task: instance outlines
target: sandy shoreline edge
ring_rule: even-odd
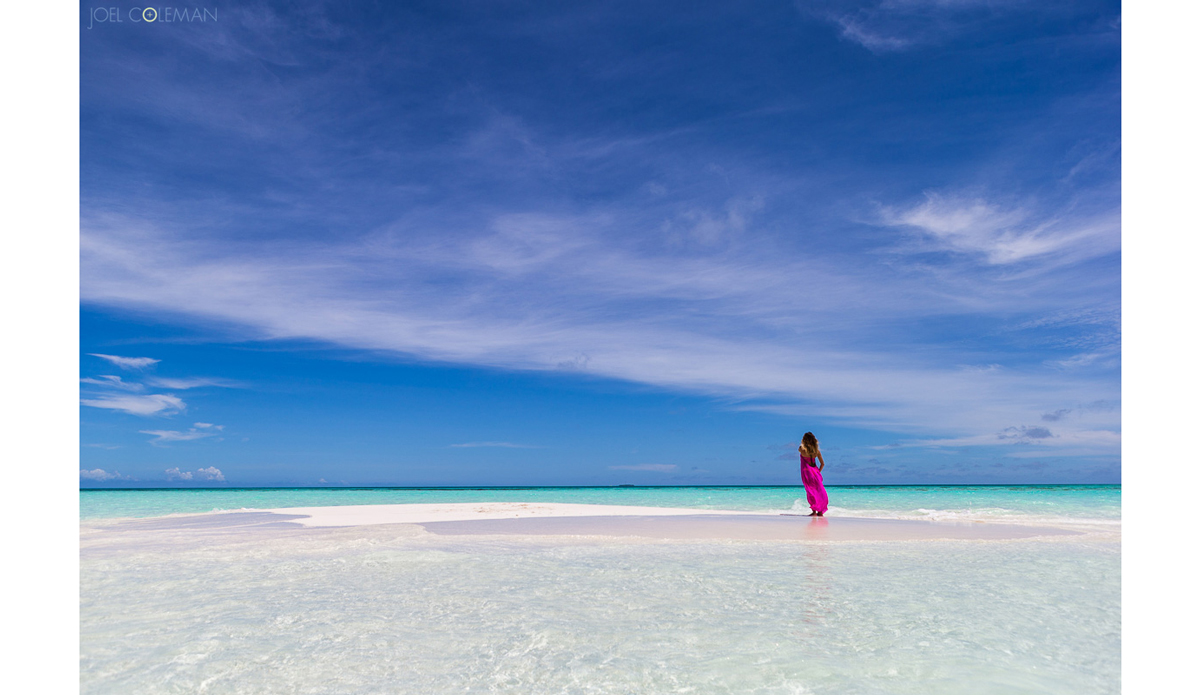
[[[418,527],[435,536],[613,537],[690,540],[707,539],[781,541],[1011,540],[1040,537],[1088,535],[1087,531],[1044,525],[841,517],[814,518],[776,512],[557,503],[487,502],[461,503],[362,505],[229,510],[138,519],[113,520],[96,525],[91,531],[112,532],[130,538],[157,531],[195,535],[292,531],[308,533],[357,529]]]
[[[289,516],[303,515],[291,520],[306,527],[357,526],[401,523],[418,524],[437,522],[559,517],[623,517],[690,516],[697,515],[776,516],[777,512],[758,512],[659,507],[553,503],[488,502],[484,503],[453,503],[370,505],[281,508],[260,511]]]

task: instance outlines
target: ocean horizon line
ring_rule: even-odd
[[[726,485],[716,484],[692,485],[637,485],[631,484],[609,485],[498,485],[428,486],[366,485],[326,485],[306,486],[284,485],[243,486],[165,486],[111,487],[79,487],[80,492],[110,491],[201,490],[421,490],[484,490],[613,489],[631,488],[644,489],[779,489],[804,487],[798,483],[794,484]],[[849,484],[827,485],[826,488],[955,488],[978,487],[1005,488],[1122,487],[1122,483],[908,483],[904,484]]]

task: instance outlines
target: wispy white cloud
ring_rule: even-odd
[[[124,412],[139,415],[170,415],[187,409],[184,401],[172,394],[143,394],[147,384],[151,386],[184,390],[207,386],[233,387],[236,383],[225,380],[210,378],[180,378],[150,377],[143,383],[125,381],[120,375],[101,375],[97,377],[80,378],[80,382],[91,387],[81,400],[81,405]],[[160,361],[147,358],[132,358],[104,355],[97,355],[117,364],[147,367]],[[187,433],[174,433],[179,436],[168,435],[155,441],[176,441],[198,438]],[[197,427],[214,427],[218,430],[223,427],[198,422]]]
[[[149,443],[155,444],[169,442],[190,441],[219,435],[225,426],[220,425],[214,425],[207,423],[195,423],[195,426],[185,431],[163,430],[143,430],[139,432],[153,436]]]
[[[918,233],[918,240],[925,243],[914,250],[946,250],[979,256],[996,266],[1052,256],[1068,256],[1070,260],[1113,252],[1119,247],[1120,235],[1119,215],[1112,213],[1094,219],[1063,218],[1041,215],[1020,207],[1003,208],[980,198],[948,197],[935,193],[927,193],[924,202],[905,208],[884,207],[882,211],[882,223],[908,229]]]
[[[1056,449],[1077,449],[1080,453],[1110,451],[1120,444],[1121,436],[1119,432],[1106,429],[1073,428],[1053,431],[1046,427],[1036,426],[1012,426],[995,433],[952,438],[910,440],[870,448],[881,450],[900,448],[908,448],[1018,445],[1044,447]]]
[[[89,353],[89,354],[103,359],[123,369],[138,371],[144,370],[160,362],[160,360],[146,357],[127,357],[95,353]]]
[[[194,475],[192,472],[182,471],[177,467],[165,470],[164,472],[168,479],[169,480],[180,480],[189,481],[193,479]]]
[[[1097,278],[1050,281],[1036,276],[1017,282],[944,265],[932,270],[922,265],[837,263],[781,252],[771,243],[736,244],[718,249],[672,251],[613,233],[625,223],[603,215],[569,217],[531,215],[497,217],[482,234],[414,238],[391,229],[342,243],[274,245],[262,254],[243,247],[233,256],[218,247],[166,236],[142,222],[113,216],[85,221],[82,238],[82,291],[85,302],[162,311],[246,327],[245,337],[317,339],[354,348],[395,351],[426,359],[522,370],[573,371],[707,394],[728,401],[732,407],[810,416],[817,402],[821,416],[894,431],[987,432],[1075,403],[1118,398],[1111,383],[1075,378],[1070,372],[1020,369],[963,370],[964,359],[924,361],[927,351],[896,349],[896,325],[959,316],[1001,316],[1086,306],[1095,301]],[[926,238],[1000,260],[1035,256],[1008,228],[1027,218],[984,203],[959,205],[936,198],[891,211],[893,221]],[[1053,237],[1059,263],[1069,263],[1072,244],[1094,254],[1095,237]],[[972,229],[978,219],[986,220],[983,233]],[[1033,233],[1035,237],[1058,234],[1048,228]]]
[[[868,28],[861,20],[851,16],[834,17],[835,22],[841,27],[841,36],[847,39],[860,44],[872,52],[880,53],[898,51],[913,45],[913,40],[896,36],[886,36]]]
[[[102,375],[96,378],[81,378],[81,383],[94,388],[79,401],[85,406],[111,410],[145,416],[167,416],[186,410],[186,403],[172,394],[140,394],[146,388],[145,384],[125,381],[120,376]],[[167,430],[142,430],[141,433],[153,435],[152,444],[195,440],[219,435],[225,426],[199,422],[187,431]],[[146,381],[154,386],[184,389],[213,385],[226,386],[232,383],[221,380],[206,378],[176,379],[170,378],[151,378]],[[129,358],[100,355],[107,359],[142,364],[150,358]]]
[[[101,481],[124,479],[128,478],[122,475],[117,471],[108,472],[103,469],[97,468],[90,470],[81,469],[79,472],[79,477],[84,480]]]
[[[217,65],[185,80],[118,41],[89,82],[89,109],[120,115],[134,102],[141,119],[189,133],[190,156],[209,158],[224,174],[181,197],[128,180],[129,167],[111,168],[85,193],[81,296],[87,304],[146,313],[199,330],[207,324],[239,339],[294,339],[482,367],[560,372],[570,382],[598,376],[709,396],[728,406],[887,429],[911,437],[985,437],[1083,402],[1120,399],[1118,375],[1102,359],[1078,366],[1070,356],[1096,353],[1097,344],[1030,350],[1030,335],[1086,343],[1091,327],[1015,330],[1051,312],[1102,314],[1118,330],[1119,272],[1111,258],[1084,268],[1071,263],[1112,249],[1113,235],[1070,234],[1098,223],[1115,230],[1116,212],[1086,216],[1067,205],[1048,211],[1024,196],[1031,190],[1065,199],[1100,180],[1119,181],[1116,157],[1063,156],[1061,141],[1119,141],[1119,50],[1079,51],[1071,32],[1097,15],[1096,7],[1062,11],[1052,22],[992,22],[989,13],[1036,5],[1025,0],[808,0],[797,5],[833,18],[821,31],[846,40],[830,65],[783,90],[747,90],[746,76],[781,84],[776,49],[824,48],[822,41],[770,45],[780,32],[742,33],[729,50],[681,60],[675,47],[644,46],[573,64],[577,38],[616,46],[604,32],[628,24],[579,10],[518,29],[524,42],[549,29],[566,52],[554,75],[570,74],[569,87],[603,85],[542,109],[543,88],[517,94],[526,122],[489,96],[546,81],[478,67],[481,82],[464,91],[394,89],[363,76],[417,73],[444,63],[442,32],[413,30],[402,51],[375,51],[371,41],[343,41],[350,60],[306,61],[315,31],[304,18],[253,8],[253,22],[232,21],[180,40],[179,49],[201,49],[188,64]],[[961,30],[984,30],[953,47],[956,69],[897,57]],[[177,170],[180,154],[129,139],[141,178]],[[1075,86],[1106,82],[1111,106],[1062,117]],[[941,193],[942,205],[923,210],[911,187],[967,180],[988,195]],[[861,200],[882,195],[894,216],[883,230],[849,223]],[[706,108],[644,111],[643,89],[656,81],[667,103],[689,103],[702,94]],[[721,28],[690,20],[669,27],[688,45],[720,49],[701,33]],[[297,79],[279,80],[269,71],[226,73],[244,59],[289,67]],[[1119,429],[1119,415],[1070,419],[1071,429]],[[998,101],[978,76],[1021,77]],[[910,254],[880,253],[880,235],[905,236]],[[482,36],[512,41],[512,28],[492,24]],[[401,217],[368,234],[388,210],[404,210]],[[258,152],[280,155],[221,159],[220,152]],[[966,211],[984,230],[953,225]],[[487,102],[481,118],[468,91]],[[1054,424],[1055,441],[1066,439],[1068,427]],[[176,393],[185,386],[145,382]],[[362,98],[379,107],[363,114]]]
[[[740,198],[726,202],[723,210],[716,211],[700,207],[689,208],[673,218],[664,221],[661,227],[666,243],[676,247],[685,247],[694,245],[702,247],[714,247],[730,243],[745,232],[752,215],[763,208],[764,202],[760,196],[744,200]]]
[[[123,381],[120,376],[110,375],[102,375],[97,378],[81,378],[79,382],[83,383],[113,389],[131,391],[143,391],[145,387],[142,384]]]
[[[529,449],[538,448],[544,448],[536,445],[529,445],[499,441],[487,441],[483,442],[472,442],[452,444],[449,446],[452,448],[473,448],[486,447],[509,448]]]
[[[90,398],[84,398],[80,400],[81,404],[86,406],[119,411],[136,415],[167,415],[185,410],[186,404],[176,396],[168,394],[147,394],[143,395],[121,394],[103,394]]]
[[[236,382],[224,379],[202,377],[182,378],[160,377],[155,376],[146,379],[146,383],[154,387],[178,390],[184,390],[196,388],[208,387],[235,388],[239,386]]]
[[[635,465],[618,465],[608,466],[608,470],[622,470],[637,471],[660,472],[664,473],[668,472],[672,472],[678,469],[678,466],[674,464],[637,464]]]
[[[1049,365],[1066,370],[1071,370],[1092,367],[1113,368],[1119,365],[1120,359],[1120,351],[1115,348],[1075,354],[1065,359],[1048,361]]]
[[[1027,0],[1011,0],[1004,2],[989,0],[873,0],[842,2],[836,1],[798,4],[802,9],[822,15],[840,28],[842,37],[878,54],[889,53],[942,42],[969,31],[976,27],[981,16],[993,16],[1015,12],[1037,12],[1045,8]]]

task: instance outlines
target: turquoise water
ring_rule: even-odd
[[[1120,486],[890,486],[830,488],[830,515],[1072,524],[1081,533],[997,541],[869,541],[865,542],[659,541],[632,538],[440,536],[409,525],[306,529],[287,524],[231,529],[197,529],[188,518],[125,522],[122,518],[229,510],[365,504],[520,501],[663,506],[756,511],[805,511],[802,487],[81,490],[80,619],[80,687],[82,693],[532,693],[739,693],[829,695],[1095,695],[1120,693],[1121,621]]]
[[[240,530],[199,529],[178,518],[139,522],[98,519],[80,527],[80,691],[91,694],[387,693],[556,695],[571,693],[862,695],[1118,695],[1121,684],[1121,574],[1119,525],[1093,527],[1085,533],[998,541],[875,541],[861,542],[659,541],[626,538],[441,536],[407,525],[306,529],[285,524]],[[1111,513],[1120,490],[886,489],[856,489],[858,505],[914,510],[972,502],[969,509],[1022,508],[1024,516]],[[795,499],[784,489],[675,489],[664,491],[542,491],[550,499],[632,502],[689,500],[723,506]],[[414,499],[411,491],[220,491],[227,495],[257,495],[268,503]],[[461,500],[466,491],[428,491],[416,499]],[[501,491],[469,491],[477,500]]]
[[[708,487],[564,488],[555,487],[450,489],[344,488],[284,488],[124,490],[80,490],[80,519],[131,518],[245,509],[382,504],[521,501],[674,507],[754,511],[807,512],[803,487]],[[1040,486],[876,486],[830,487],[830,515],[937,520],[987,520],[1034,523],[1041,522],[1119,524],[1121,513],[1121,485],[1046,485]]]

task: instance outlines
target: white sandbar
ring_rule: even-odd
[[[811,518],[768,512],[580,504],[495,502],[489,503],[397,504],[273,509],[246,515],[245,523],[271,523],[270,519],[311,528],[406,524],[418,524],[436,535],[600,536],[685,539],[810,540],[912,540],[957,539],[994,540],[1078,534],[1074,531],[1052,528],[995,524],[828,517]]]
[[[489,502],[485,503],[458,503],[367,505],[283,508],[264,510],[270,513],[297,517],[288,520],[309,527],[330,527],[482,520],[519,519],[542,517],[590,517],[714,515],[759,515],[774,516],[774,513],[676,508],[556,503]]]

